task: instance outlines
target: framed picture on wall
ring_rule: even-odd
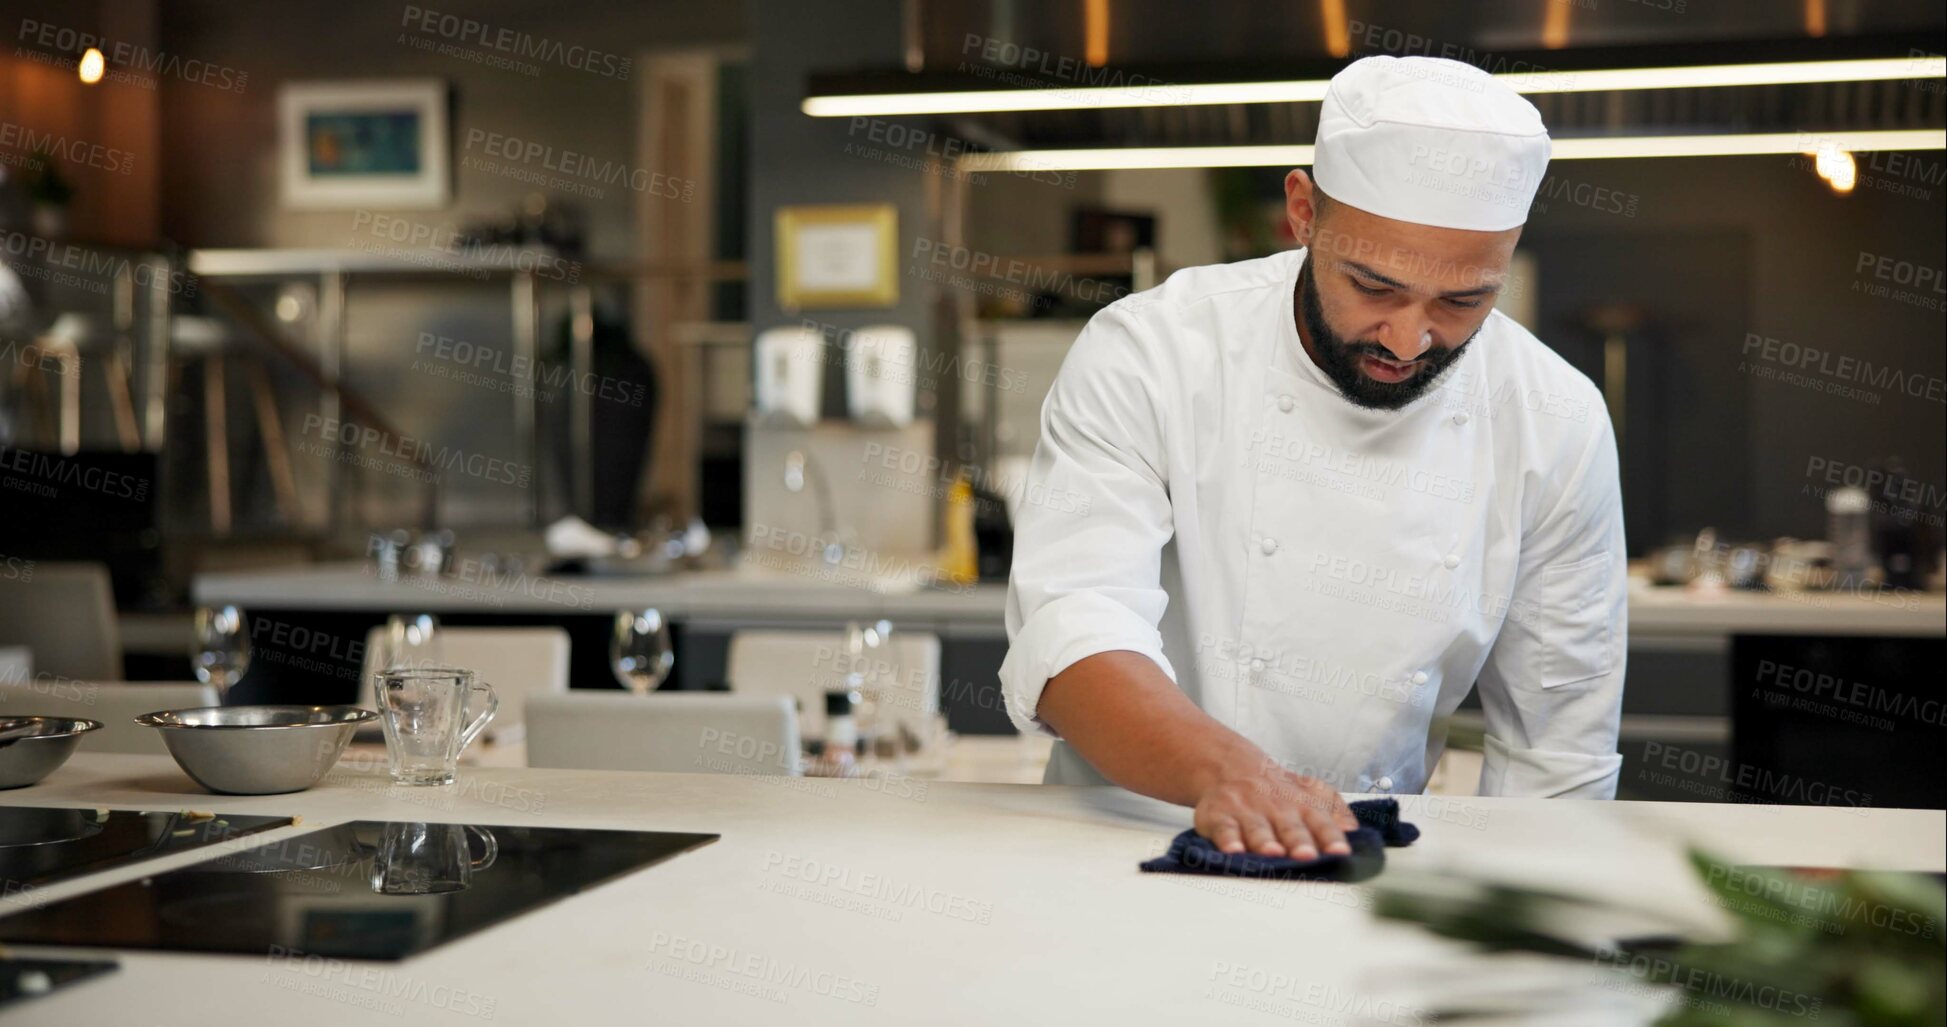
[[[438,79],[287,82],[279,92],[279,140],[283,203],[293,209],[340,209],[367,207],[427,209],[445,206],[450,196],[449,139],[446,84]]]
[[[891,204],[813,205],[779,207],[775,215],[778,302],[786,310],[813,308],[881,308],[896,305],[899,293],[897,266],[897,209]]]

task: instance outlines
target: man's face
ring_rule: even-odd
[[[1507,279],[1507,269],[1521,229],[1491,232],[1438,228],[1380,217],[1339,202],[1323,200],[1302,170],[1287,177],[1287,212],[1299,242],[1309,247],[1298,303],[1306,351],[1352,403],[1369,408],[1398,410],[1430,389],[1480,329]]]

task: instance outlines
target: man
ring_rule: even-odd
[[[1286,178],[1286,213],[1302,250],[1239,263],[1188,269],[1097,314],[1076,341],[1047,399],[1027,493],[1019,518],[1007,617],[1011,646],[1000,676],[1016,726],[1058,735],[1047,782],[1118,785],[1195,809],[1195,826],[1225,851],[1309,857],[1347,851],[1342,831],[1355,824],[1338,792],[1421,792],[1445,742],[1433,729],[1478,684],[1487,729],[1482,794],[1612,798],[1621,759],[1615,751],[1624,666],[1625,559],[1614,434],[1593,384],[1494,306],[1550,149],[1536,108],[1482,71],[1449,60],[1368,57],[1336,75],[1321,106],[1312,177],[1295,169]]]

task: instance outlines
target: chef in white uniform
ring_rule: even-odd
[[[1302,857],[1345,850],[1342,832],[1354,823],[1338,793],[1420,793],[1445,745],[1434,725],[1478,686],[1486,724],[1483,795],[1614,797],[1626,627],[1625,560],[1615,441],[1600,395],[1589,380],[1494,306],[1550,150],[1538,110],[1505,85],[1467,64],[1428,58],[1367,57],[1341,71],[1322,101],[1313,170],[1288,173],[1285,211],[1302,249],[1254,260],[1188,269],[1093,316],[1068,355],[1041,412],[1041,435],[1020,509],[1006,617],[1011,646],[1000,676],[1015,725],[1059,737],[1046,774],[1048,783],[1113,784],[1196,808],[1196,827],[1225,850]]]

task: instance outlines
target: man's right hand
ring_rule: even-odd
[[[1336,789],[1323,781],[1287,771],[1253,743],[1200,710],[1149,657],[1130,651],[1108,651],[1083,658],[1049,681],[1038,704],[1038,715],[1105,777],[1127,789],[1195,809],[1195,828],[1224,852],[1312,859],[1321,854],[1349,854],[1344,834],[1358,823]]]
[[[1316,859],[1321,854],[1342,855],[1351,853],[1344,834],[1359,824],[1336,788],[1318,779],[1293,773],[1266,759],[1254,766],[1220,773],[1205,787],[1195,806],[1194,823],[1198,833],[1211,840],[1220,851],[1232,854],[1250,852],[1266,856],[1287,856],[1300,860]]]

